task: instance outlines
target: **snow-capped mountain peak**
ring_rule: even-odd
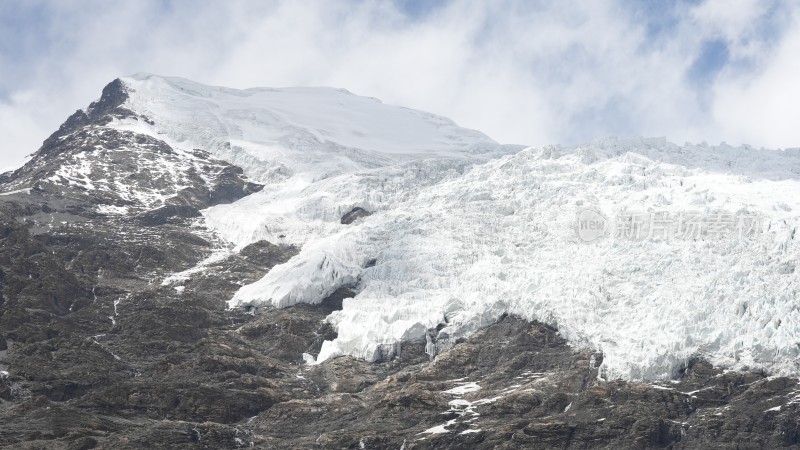
[[[775,373],[800,374],[800,293],[798,229],[800,205],[800,151],[668,143],[665,139],[608,139],[573,147],[526,148],[498,144],[477,131],[460,128],[448,119],[328,88],[236,89],[212,87],[181,79],[139,74],[112,82],[98,102],[72,116],[30,163],[4,182],[10,190],[28,189],[37,177],[101,199],[97,214],[116,214],[190,205],[223,242],[206,262],[162,280],[165,285],[184,283],[219,259],[259,241],[302,247],[298,255],[270,270],[261,280],[243,286],[229,301],[230,307],[319,303],[344,286],[355,294],[327,318],[339,335],[323,345],[316,362],[345,354],[376,360],[393,355],[399,342],[425,342],[432,356],[509,313],[553,325],[574,344],[604,352],[600,374],[609,378],[667,378],[697,354],[727,368],[759,367]],[[115,167],[133,181],[138,197],[127,197]]]
[[[760,366],[776,372],[796,373],[800,344],[797,225],[800,157],[797,152],[701,145],[675,145],[659,139],[610,139],[571,148],[549,147],[538,149],[498,145],[481,133],[457,127],[450,120],[328,88],[234,89],[210,87],[185,80],[139,74],[122,80],[130,95],[124,105],[139,117],[114,119],[108,127],[151,135],[184,152],[197,147],[240,167],[268,188],[232,204],[213,207],[202,214],[219,235],[238,248],[260,240],[304,246],[299,255],[268,273],[261,281],[242,288],[230,302],[231,306],[267,304],[283,307],[300,302],[316,303],[344,285],[357,291],[329,320],[338,330],[339,338],[324,345],[319,360],[346,353],[372,360],[390,356],[397,341],[424,340],[430,334],[440,350],[509,312],[554,325],[575,343],[604,351],[604,376],[630,378],[667,378],[691,356],[701,354],[726,367]],[[587,208],[608,222],[602,240],[586,243],[577,232],[576,217]],[[340,218],[355,207],[374,213],[347,226]],[[685,218],[698,219],[699,235],[686,234]],[[626,220],[640,227],[636,236],[625,234]],[[744,221],[757,217],[759,222],[743,234]],[[725,220],[725,230],[710,221]]]
[[[286,180],[296,175],[316,179],[342,173],[388,165],[411,160],[436,157],[468,157],[497,151],[499,145],[480,132],[459,127],[444,117],[411,109],[386,105],[373,98],[357,96],[345,90],[322,87],[232,89],[208,86],[180,78],[161,77],[148,74],[138,74],[120,79],[130,96],[124,105],[137,113],[138,118],[121,120],[110,125],[115,128],[145,133],[163,140],[175,148],[187,150],[199,148],[241,166],[252,179],[267,183]]]

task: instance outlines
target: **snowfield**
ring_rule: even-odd
[[[353,286],[357,294],[327,318],[339,332],[336,340],[325,342],[317,362],[343,354],[374,360],[392,355],[403,340],[427,341],[432,354],[509,313],[553,325],[574,344],[602,351],[601,377],[651,380],[671,377],[692,355],[706,356],[712,363],[731,368],[763,368],[776,374],[800,375],[800,234],[800,151],[701,145],[676,145],[661,139],[608,139],[570,148],[501,146],[478,132],[460,128],[447,119],[326,88],[262,89],[236,90],[204,86],[184,80],[138,75],[123,80],[132,92],[127,106],[153,123],[128,119],[109,125],[154,136],[183,151],[199,148],[239,166],[267,188],[235,203],[204,210],[206,221],[222,238],[239,248],[261,239],[304,246],[295,258],[271,270],[263,279],[242,288],[229,303],[231,307],[268,304],[283,308],[297,303],[318,303],[341,286]],[[588,243],[579,237],[576,215],[587,209],[599,212],[618,230],[633,215],[646,218],[702,217],[700,233],[610,233]],[[374,213],[349,225],[340,224],[341,216],[357,205]],[[758,217],[759,221],[743,233],[740,218]]]

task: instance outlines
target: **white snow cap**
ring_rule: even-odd
[[[224,238],[240,247],[261,239],[304,246],[297,256],[239,291],[230,306],[269,304],[282,308],[299,302],[318,303],[340,286],[354,286],[357,294],[329,317],[339,337],[324,344],[317,361],[347,353],[372,360],[392,354],[402,340],[426,341],[428,332],[436,335],[437,346],[443,347],[509,313],[555,325],[573,344],[603,351],[602,375],[609,378],[650,379],[669,377],[692,356],[700,355],[721,366],[733,368],[763,368],[779,374],[800,374],[800,244],[800,152],[668,143],[665,139],[608,139],[574,147],[526,148],[498,145],[480,133],[459,128],[449,120],[327,88],[260,89],[236,90],[209,87],[183,80],[139,75],[122,80],[133,90],[128,106],[151,119],[154,125],[128,120],[111,125],[148,133],[178,147],[204,149],[245,169],[247,174],[269,185],[261,193],[204,211],[207,222]],[[589,208],[617,228],[587,244],[576,231],[578,214]],[[706,231],[669,238],[657,232],[632,237],[624,230],[627,223],[658,230],[693,217]],[[357,205],[374,213],[349,225],[340,225],[339,218]],[[736,232],[741,221],[756,216],[761,222],[749,233]]]
[[[148,74],[138,74],[120,79],[130,90],[128,107],[154,121],[154,125],[128,120],[116,124],[116,128],[131,128],[164,140],[174,147],[187,150],[200,148],[241,166],[249,176],[264,182],[284,180],[300,172],[316,180],[334,174],[433,156],[457,156],[466,153],[481,153],[496,149],[498,145],[482,133],[458,127],[449,119],[429,113],[383,104],[377,99],[358,96],[345,90],[322,87],[232,89],[208,86],[179,78],[161,77]]]

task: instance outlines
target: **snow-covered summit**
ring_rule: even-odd
[[[300,174],[305,179],[315,180],[350,171],[388,165],[417,159],[442,157],[457,158],[496,152],[500,146],[482,133],[459,127],[450,120],[433,114],[384,104],[373,98],[358,96],[344,90],[324,87],[270,88],[234,89],[208,86],[185,79],[142,74],[121,78],[129,97],[124,106],[148,120],[124,119],[110,125],[119,129],[127,129],[151,135],[165,141],[174,148],[188,150],[199,148],[238,165],[253,179],[266,183],[283,181]]]

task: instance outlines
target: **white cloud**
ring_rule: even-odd
[[[770,3],[759,0],[708,0],[691,9],[691,15],[699,26],[709,28],[711,32],[730,40],[735,40],[747,29],[767,12]]]
[[[0,157],[0,172],[4,172],[8,168],[19,165],[25,156],[33,152],[36,137],[42,135],[47,132],[36,122],[34,113],[31,102],[24,93],[16,93],[8,103],[0,103],[0,136],[2,136],[3,153]]]
[[[398,104],[446,115],[463,125],[479,129],[500,141],[534,144],[558,142],[572,143],[612,134],[659,135],[674,140],[748,142],[755,145],[799,146],[800,134],[789,123],[800,101],[797,85],[797,4],[742,0],[736,3],[709,0],[693,6],[679,3],[674,14],[662,2],[657,10],[641,13],[641,4],[627,0],[546,2],[515,0],[499,2],[453,1],[413,20],[392,2],[196,2],[130,2],[22,2],[0,7],[0,14],[28,24],[26,29],[0,29],[0,41],[25,44],[25,52],[0,49],[0,167],[30,152],[72,112],[97,97],[103,85],[118,76],[144,71],[235,87],[303,85],[331,85]],[[728,47],[731,64],[708,76],[710,84],[698,85],[690,73],[708,40],[720,40]],[[654,36],[649,26],[668,22],[668,31]]]
[[[746,76],[722,80],[716,87],[713,115],[723,130],[723,134],[738,142],[751,142],[770,147],[800,147],[800,127],[798,123],[800,108],[800,61],[800,15],[795,14],[791,31],[781,42],[773,56],[763,68],[759,68],[756,76]]]

